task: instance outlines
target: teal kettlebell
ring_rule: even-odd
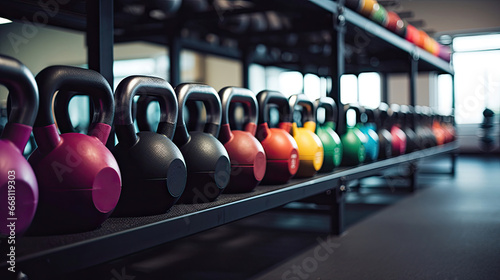
[[[319,108],[323,108],[325,111],[325,121],[321,124],[318,122],[316,129],[316,133],[322,142],[324,150],[324,158],[323,165],[319,172],[329,172],[341,164],[343,152],[343,146],[340,138],[335,131],[338,111],[335,101],[329,97],[323,97],[315,101],[316,113]]]
[[[347,104],[348,105],[344,105],[344,118],[345,122],[339,122],[340,126],[339,124],[339,132],[343,146],[343,150],[342,165],[348,166],[357,165],[364,162],[366,157],[366,145],[368,140],[366,135],[362,133],[357,125],[358,116],[360,113],[358,107]]]
[[[362,107],[358,107],[360,108],[359,121],[357,125],[361,132],[367,136],[367,142],[365,146],[366,150],[366,161],[373,161],[377,160],[379,152],[379,137],[377,133],[375,123],[370,121],[366,112],[366,111],[371,109],[366,109]]]

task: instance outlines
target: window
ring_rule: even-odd
[[[342,75],[340,80],[340,84],[341,90],[340,89],[341,97],[341,101],[343,104],[354,103],[358,101],[358,86],[357,77],[354,75],[348,74],[346,75]]]
[[[376,108],[379,106],[381,99],[381,85],[380,74],[373,72],[367,73],[361,73],[358,78],[359,98],[360,105],[371,108]]]
[[[453,40],[453,46],[455,51],[453,55],[453,59],[455,74],[455,92],[456,108],[455,115],[457,124],[465,124],[480,123],[483,118],[482,113],[484,109],[489,108],[498,114],[500,110],[500,34],[484,35],[458,37]]]

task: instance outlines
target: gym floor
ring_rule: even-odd
[[[434,159],[420,165],[419,185],[416,193],[409,193],[401,180],[394,180],[381,188],[380,180],[372,179],[363,181],[360,188],[352,188],[347,196],[346,217],[347,230],[341,237],[328,236],[328,216],[322,211],[307,205],[299,211],[295,205],[263,213],[146,251],[65,277],[65,279],[206,279],[287,279],[291,280],[308,279],[450,279],[498,279],[500,272],[500,157],[459,156],[457,160],[457,171],[455,177],[445,174],[427,174],[426,170],[436,173],[447,172],[450,164],[449,157]]]

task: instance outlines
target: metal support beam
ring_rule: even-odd
[[[170,84],[174,87],[181,83],[181,71],[180,58],[182,46],[180,38],[177,33],[168,35],[168,43],[169,65],[170,65],[169,72],[169,80]]]
[[[416,104],[417,85],[418,69],[418,56],[414,55],[410,55],[410,61],[409,82],[409,101],[410,105],[415,106]]]
[[[113,52],[114,25],[113,4],[113,0],[96,0],[94,1],[86,1],[87,21],[86,33],[88,68],[101,73],[113,89],[114,78],[113,69],[113,63],[114,59]],[[110,148],[114,146],[114,129],[112,129],[106,145]],[[91,105],[89,116],[93,116],[93,109]]]
[[[253,60],[254,50],[250,47],[246,47],[241,50],[242,74],[242,87],[248,89],[250,86],[250,76],[249,69],[250,71],[250,66]]]
[[[329,96],[333,98],[337,104],[338,108],[337,124],[337,131],[342,134],[345,125],[341,125],[345,122],[344,118],[343,105],[341,102],[340,93],[340,79],[345,71],[345,43],[346,21],[344,15],[344,0],[337,1],[338,7],[338,13],[334,17],[332,37],[332,44],[331,63],[330,70],[332,81],[332,87]]]
[[[347,190],[347,182],[345,178],[340,178],[338,187],[331,191],[331,198],[330,213],[330,217],[331,233],[335,235],[341,235],[344,230],[344,217],[345,199],[345,195],[344,195]]]
[[[389,99],[388,90],[388,74],[386,73],[380,73],[381,81],[381,101],[385,103],[388,103]]]

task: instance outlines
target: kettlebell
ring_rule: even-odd
[[[256,135],[257,139],[261,142],[266,154],[266,172],[262,182],[269,184],[282,184],[287,182],[296,174],[299,167],[299,157],[298,146],[294,138],[290,135],[291,123],[291,109],[287,99],[283,94],[277,91],[271,91],[265,90],[257,93],[257,99],[259,107],[259,123]],[[269,126],[268,112],[272,106],[277,106],[279,111],[279,124],[277,128]]]
[[[386,128],[383,124],[388,117],[386,111],[381,113],[376,107],[376,109],[366,108],[365,113],[367,117],[367,123],[371,124],[371,128],[375,130],[378,136],[378,146],[379,146],[377,159],[386,159],[392,157],[392,136],[390,132]]]
[[[181,203],[198,203],[214,201],[222,192],[226,187],[230,179],[230,171],[231,167],[228,153],[221,142],[217,138],[219,133],[221,118],[221,104],[220,99],[216,91],[210,86],[199,84],[180,84],[175,89],[178,101],[178,107],[177,128],[174,137],[174,142],[179,148],[184,158],[187,168],[187,175],[186,188],[180,199]],[[190,99],[193,100],[203,101],[207,111],[207,120],[203,131],[188,131],[184,114],[186,101]]]
[[[403,130],[406,135],[407,142],[406,145],[405,153],[410,153],[419,150],[420,139],[417,135],[414,130],[414,126],[413,107],[405,105],[401,105],[399,108],[399,127]]]
[[[424,149],[436,146],[437,145],[437,141],[429,123],[429,119],[425,111],[425,108],[421,106],[415,106],[416,122],[415,133],[421,137],[419,145],[419,149]]]
[[[234,87],[225,87],[218,92],[222,103],[222,113],[221,130],[219,134],[219,139],[226,149],[230,158],[231,166],[231,174],[229,182],[225,192],[238,193],[251,191],[258,185],[265,175],[266,167],[266,155],[264,149],[261,144],[254,136],[257,128],[258,106],[256,98],[253,92],[247,89]],[[245,109],[245,130],[232,130],[230,126],[230,107],[231,103],[240,103],[244,105]]]
[[[381,116],[384,122],[384,126],[390,131],[392,138],[391,144],[392,148],[392,156],[398,156],[404,154],[406,147],[406,135],[396,124],[398,116],[392,110],[387,103],[381,103],[378,108]]]
[[[35,77],[39,87],[40,105],[33,131],[38,147],[28,159],[38,179],[40,196],[38,208],[29,232],[35,234],[60,234],[91,230],[96,228],[112,213],[119,199],[121,190],[121,174],[116,160],[104,144],[108,138],[113,120],[114,104],[112,91],[108,83],[102,75],[92,70],[66,66],[52,66],[44,69]],[[52,114],[52,101],[57,90],[61,94],[73,91],[90,95],[93,101],[94,115],[87,135],[76,133],[67,133],[60,135],[57,131]]]
[[[365,147],[366,153],[366,161],[374,161],[378,159],[379,149],[379,139],[378,134],[376,130],[376,126],[374,122],[369,122],[366,112],[367,109],[358,105],[359,109],[359,121],[357,124],[357,126],[364,135],[365,133],[367,140]]]
[[[339,130],[338,131],[341,136],[341,140],[343,145],[343,150],[342,165],[347,166],[357,165],[364,162],[366,158],[366,148],[365,146],[368,140],[365,134],[362,133],[356,125],[357,121],[359,117],[359,111],[355,105],[352,109],[350,104],[346,104],[343,109],[344,111],[344,117],[345,123],[339,126]]]
[[[11,102],[9,118],[0,136],[0,197],[1,201],[0,218],[3,224],[0,228],[0,236],[22,235],[28,229],[35,214],[39,197],[38,183],[32,168],[24,157],[23,152],[29,139],[38,109],[39,101],[38,88],[32,73],[22,63],[11,57],[0,55],[0,83],[8,89]],[[10,221],[15,223],[15,227],[9,228]]]
[[[123,180],[122,193],[114,213],[115,216],[140,216],[160,214],[167,212],[179,198],[183,192],[186,184],[187,171],[183,156],[178,148],[171,140],[174,134],[177,122],[178,106],[176,95],[171,85],[161,78],[139,76],[130,76],[121,81],[115,92],[115,103],[117,109],[115,113],[115,127],[118,143],[112,151],[119,165]],[[132,103],[135,95],[155,96],[159,102],[161,114],[157,132],[143,131],[136,134],[132,114]]]
[[[432,124],[432,130],[435,136],[437,141],[437,145],[442,145],[446,143],[446,134],[442,127],[441,126],[439,120],[439,116],[438,116],[435,114],[433,114],[431,109],[429,107],[429,111]]]
[[[324,158],[324,151],[322,143],[319,137],[314,133],[316,129],[316,113],[314,105],[305,94],[297,94],[289,96],[289,103],[291,110],[292,118],[296,111],[296,107],[303,107],[302,116],[302,123],[303,127],[298,127],[297,122],[294,118],[290,132],[290,133],[294,138],[297,143],[299,152],[299,167],[295,176],[296,178],[305,177],[313,177],[322,166]]]
[[[316,112],[318,108],[323,108],[325,111],[325,120],[323,124],[318,123],[316,127],[316,133],[322,142],[324,151],[324,157],[323,164],[319,172],[330,172],[341,163],[343,152],[343,146],[339,136],[335,131],[337,115],[337,107],[334,99],[327,97],[323,97],[315,100]]]

